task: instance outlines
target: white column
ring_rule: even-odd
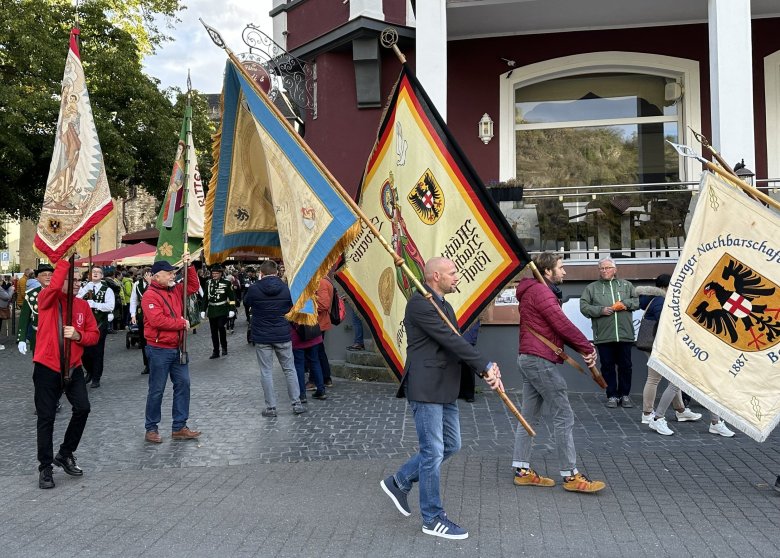
[[[367,17],[381,21],[384,21],[383,5],[382,0],[349,0],[350,13],[349,18],[351,20],[360,17]]]
[[[712,133],[711,143],[732,166],[743,158],[747,167],[755,172],[754,116],[753,107],[752,41],[750,7],[750,0],[709,0],[708,11],[709,30]]]
[[[287,11],[281,11],[272,17],[273,33],[273,39],[278,45],[284,49],[287,48]],[[286,0],[273,0],[273,8],[275,8],[286,3]]]
[[[439,112],[446,121],[447,117],[447,35],[446,12],[446,0],[425,0],[416,2],[416,75]]]

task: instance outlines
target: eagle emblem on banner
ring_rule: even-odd
[[[443,212],[445,202],[444,195],[430,168],[428,168],[414,186],[407,196],[407,199],[418,216],[425,224],[432,225],[438,221]]]
[[[739,350],[749,352],[761,351],[772,347],[780,341],[780,290],[777,285],[744,263],[729,254],[725,253],[706,277],[687,308],[687,314],[699,325],[726,343]]]

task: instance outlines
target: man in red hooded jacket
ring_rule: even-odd
[[[576,452],[573,440],[574,414],[568,399],[566,381],[556,365],[563,363],[562,357],[539,339],[535,333],[545,338],[559,348],[569,345],[582,355],[588,367],[595,364],[597,353],[593,346],[561,310],[561,292],[557,285],[562,283],[566,274],[560,254],[545,252],[536,257],[534,262],[546,281],[543,285],[534,278],[525,278],[517,285],[516,296],[519,302],[520,318],[518,367],[523,380],[522,411],[531,423],[537,422],[544,402],[548,403],[553,417],[554,435],[564,487],[567,491],[593,493],[603,489],[606,485],[601,481],[591,481],[576,469]],[[517,427],[513,460],[515,470],[514,485],[553,487],[555,480],[537,474],[530,466],[532,439],[524,429]]]
[[[56,465],[72,476],[82,476],[83,472],[77,465],[73,454],[79,445],[90,411],[90,407],[82,365],[83,347],[94,345],[98,342],[100,335],[95,319],[87,302],[76,297],[80,284],[78,277],[74,277],[72,293],[67,292],[67,279],[70,273],[70,266],[68,260],[61,260],[56,267],[49,286],[41,290],[38,296],[38,325],[33,375],[34,395],[37,417],[37,449],[39,464],[39,487],[43,489],[54,488],[52,464]],[[72,414],[57,456],[53,456],[53,429],[58,401],[63,391],[72,406]],[[65,341],[70,339],[70,381],[63,383],[61,356]],[[72,298],[72,326],[65,325],[68,297]]]
[[[183,315],[183,284],[175,281],[175,268],[169,262],[162,260],[154,263],[151,269],[152,276],[150,284],[142,297],[142,305],[149,375],[145,420],[145,441],[161,444],[162,438],[158,431],[158,424],[161,419],[161,403],[169,375],[173,385],[173,409],[172,438],[177,439],[197,438],[201,432],[190,430],[187,426],[190,398],[190,380],[188,364],[180,362],[179,346],[182,338],[190,323]],[[199,280],[194,266],[187,266],[187,297],[199,291]],[[190,261],[185,255],[185,264]]]

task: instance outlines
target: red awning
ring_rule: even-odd
[[[122,236],[121,241],[124,244],[135,244],[141,242],[150,241],[150,243],[156,245],[159,235],[159,230],[155,227],[151,227],[146,229],[132,233],[126,234]]]
[[[110,265],[115,261],[122,258],[141,254],[145,254],[156,251],[156,246],[142,242],[139,243],[127,246],[97,254],[92,256],[92,261],[93,265]],[[84,257],[75,261],[75,266],[83,266],[89,264],[89,257]]]

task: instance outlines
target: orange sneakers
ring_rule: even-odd
[[[517,469],[514,478],[514,484],[517,486],[532,486],[551,487],[555,485],[555,481],[551,478],[543,477],[538,474],[532,469]],[[520,474],[522,470],[524,473]]]
[[[605,488],[605,483],[601,481],[591,481],[584,475],[578,472],[575,476],[567,477],[564,480],[563,486],[565,490],[569,491],[585,493],[595,493]]]

